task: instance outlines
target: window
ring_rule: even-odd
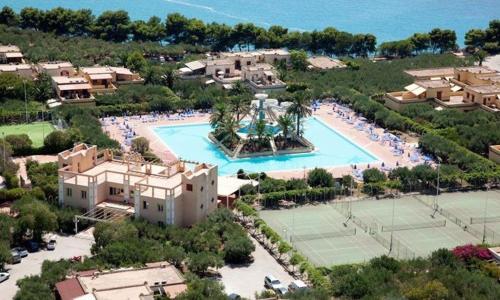
[[[109,190],[109,195],[116,195],[117,193],[117,189],[114,187],[110,187]]]
[[[186,184],[186,190],[189,191],[193,191],[193,185],[191,184]]]
[[[213,179],[211,182],[212,187],[214,185],[215,181]]]
[[[148,203],[145,201],[143,201],[143,209],[147,209],[148,207]]]
[[[159,204],[157,204],[157,207],[159,212],[163,212],[164,210],[164,206]]]
[[[211,200],[212,204],[214,202],[214,198],[212,196]]]
[[[85,191],[81,191],[81,198],[83,199],[87,199],[87,192]]]
[[[202,192],[204,189],[203,185],[202,187],[201,185],[200,191]]]
[[[204,205],[202,203],[200,206],[200,209],[203,209]]]
[[[67,196],[71,197],[72,195],[72,189],[71,188],[67,188],[66,193]]]
[[[251,61],[247,61],[246,63],[248,67],[249,66],[251,65]]]

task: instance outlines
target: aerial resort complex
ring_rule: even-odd
[[[5,0],[0,16],[0,298],[17,300],[290,299],[298,300],[365,299],[447,300],[462,299],[500,299],[500,4],[485,0],[442,3],[439,9],[421,0],[410,6],[391,0],[384,4],[289,0],[284,7],[280,1],[230,1],[223,5],[217,1],[148,1],[147,5],[129,1],[21,1]],[[393,10],[406,17],[395,19]],[[439,22],[446,10],[446,23]]]

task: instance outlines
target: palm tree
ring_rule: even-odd
[[[285,146],[287,144],[287,140],[290,129],[292,128],[294,124],[293,125],[294,122],[290,114],[285,114],[278,117],[278,124],[282,132],[284,138],[284,142]]]
[[[221,124],[224,120],[229,114],[229,108],[226,104],[222,102],[219,102],[215,104],[213,111],[210,117],[210,126],[216,130],[221,126]]]
[[[259,146],[259,150],[260,149],[266,135],[266,125],[264,120],[258,120],[255,124],[255,132],[257,136]]]
[[[250,110],[250,100],[248,97],[242,96],[235,96],[230,99],[231,104],[231,110],[236,116],[236,120],[239,122],[241,120],[240,117],[242,115],[246,115]]]
[[[229,116],[225,117],[221,124],[221,128],[223,133],[225,137],[229,137],[232,146],[235,142],[237,138],[237,132],[239,128],[239,124],[232,116]]]
[[[296,131],[297,135],[300,135],[300,121],[303,117],[307,117],[311,115],[312,111],[310,107],[310,97],[309,93],[304,91],[300,91],[295,93],[293,97],[293,101],[286,112],[293,115],[296,117]]]

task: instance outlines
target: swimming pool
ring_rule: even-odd
[[[235,159],[230,159],[209,140],[207,136],[211,129],[210,125],[206,123],[169,126],[161,126],[152,128],[157,135],[178,158],[217,164],[219,168],[219,175],[234,175],[240,169],[250,172],[261,172],[285,170],[301,170],[305,168],[340,166],[354,164],[370,163],[379,160],[374,156],[353,143],[320,120],[313,117],[305,120],[305,137],[316,146],[316,151],[310,153]]]

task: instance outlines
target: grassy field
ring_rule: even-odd
[[[26,124],[12,125],[0,126],[0,134],[4,135],[19,134],[27,134],[33,142],[33,147],[39,147],[43,146],[44,137],[51,133],[54,129],[53,125],[48,122],[36,122],[34,123]]]

